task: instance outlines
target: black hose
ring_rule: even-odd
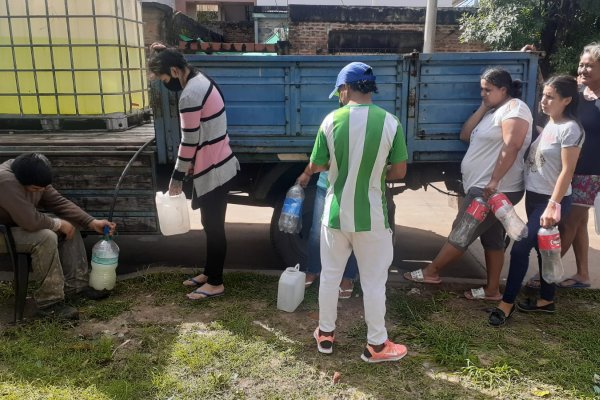
[[[152,138],[142,145],[136,152],[132,157],[125,167],[119,179],[114,192],[110,210],[109,213],[108,220],[112,222],[113,214],[121,183],[129,169],[131,165],[137,158],[142,151],[149,145],[154,142],[155,142],[155,138]]]
[[[445,191],[441,189],[438,188],[430,183],[427,183],[426,185],[443,194],[445,194],[449,196],[458,197],[462,197],[457,193],[452,192],[448,191]]]

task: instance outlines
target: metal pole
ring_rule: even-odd
[[[258,22],[257,18],[254,18],[254,29],[255,39],[255,43],[260,43],[259,36],[259,29]]]
[[[424,38],[423,53],[432,53],[434,50],[435,34],[436,28],[437,6],[438,3],[437,0],[428,0],[427,5],[425,22],[424,33]]]

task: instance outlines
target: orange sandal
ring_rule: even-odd
[[[333,344],[335,339],[335,335],[333,334],[330,336],[321,335],[319,327],[317,327],[314,332],[313,335],[317,343],[318,351],[324,354],[333,354]]]

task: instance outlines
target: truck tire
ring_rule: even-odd
[[[314,184],[305,189],[305,199],[303,205],[302,217],[303,225],[300,234],[287,234],[279,230],[278,223],[283,204],[283,198],[276,202],[273,212],[270,228],[270,238],[273,245],[283,264],[282,268],[292,267],[299,263],[302,270],[305,270],[307,263],[308,236],[313,216],[314,197],[316,192]],[[388,209],[388,221],[393,234],[393,243],[395,244],[396,237],[395,232],[395,204],[392,196],[389,190],[386,190],[386,198]]]
[[[282,268],[292,267],[299,263],[302,270],[305,270],[307,263],[307,244],[308,236],[311,226],[313,215],[314,198],[316,190],[315,185],[310,185],[305,190],[305,197],[302,210],[302,231],[298,234],[289,234],[280,231],[278,225],[279,220],[284,200],[284,197],[280,198],[276,203],[273,211],[270,228],[270,238],[273,245],[283,264]]]

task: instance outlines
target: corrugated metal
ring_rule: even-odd
[[[416,99],[415,116],[408,121],[408,133],[407,141],[412,162],[421,161],[460,161],[468,146],[459,140],[459,133],[462,125],[481,103],[480,90],[480,77],[487,67],[500,67],[510,72],[513,79],[520,79],[523,83],[523,93],[522,98],[534,111],[536,107],[537,56],[529,53],[519,52],[486,52],[482,53],[444,53],[420,54],[418,64],[414,64],[414,71],[411,75],[410,88]]]
[[[272,153],[310,153],[316,133],[321,122],[328,113],[338,107],[337,98],[327,98],[334,87],[337,74],[342,67],[353,61],[363,61],[372,66],[377,77],[379,93],[374,96],[374,102],[389,111],[400,117],[402,113],[402,103],[406,96],[402,94],[402,59],[399,55],[387,56],[283,56],[272,57],[250,56],[210,56],[192,55],[187,57],[188,61],[199,68],[218,83],[224,93],[228,122],[228,130],[234,150],[243,159],[246,155],[256,161],[256,153],[265,154],[265,160],[273,161]],[[168,128],[164,121],[170,114],[163,108],[155,123],[157,127],[157,140]],[[169,150],[169,161],[173,161],[177,151],[176,147]],[[179,130],[169,129],[177,138],[171,142],[179,142]],[[176,100],[172,95],[171,103]]]
[[[467,146],[459,140],[459,132],[462,125],[480,103],[479,76],[489,66],[500,66],[508,70],[514,78],[524,81],[523,98],[534,111],[535,105],[537,66],[537,56],[529,53],[517,52],[489,52],[485,53],[441,53],[413,55],[341,56],[216,56],[194,55],[187,56],[188,60],[214,79],[224,91],[228,120],[228,128],[234,150],[242,160],[273,161],[276,154],[305,154],[310,153],[319,124],[328,113],[337,107],[337,98],[329,99],[338,71],[351,61],[362,61],[372,66],[376,75],[379,92],[373,96],[374,102],[398,117],[405,128],[410,162],[452,162],[461,160]],[[175,160],[179,139],[176,114],[176,97],[171,95],[170,100],[163,98],[161,111],[154,113],[160,164]]]

